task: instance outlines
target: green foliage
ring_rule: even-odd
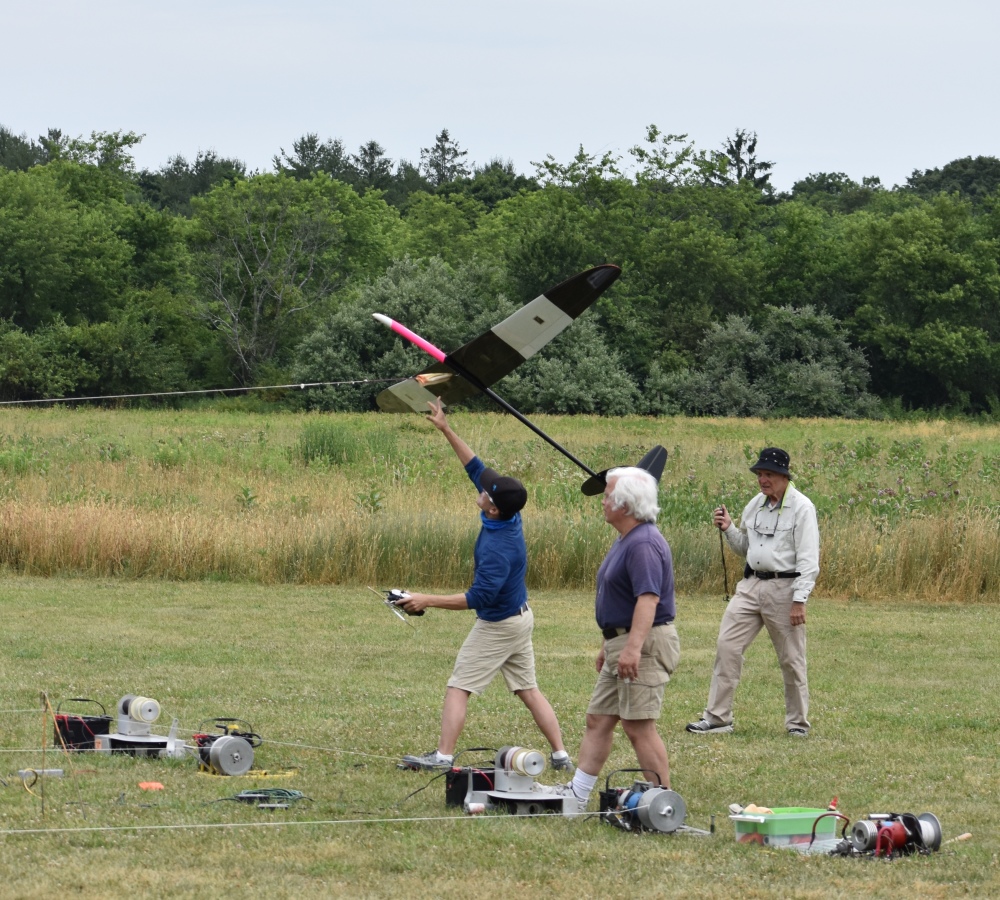
[[[52,323],[58,316],[69,323],[106,318],[110,310],[120,304],[120,293],[126,286],[132,247],[117,233],[116,222],[123,208],[115,196],[79,198],[75,195],[81,183],[89,178],[83,167],[71,161],[33,167],[25,172],[0,172],[0,245],[5,249],[0,260],[0,317],[29,329]]]
[[[446,128],[435,137],[435,143],[429,148],[421,148],[421,168],[432,185],[438,187],[470,175],[470,171],[464,160],[469,151],[461,150],[458,142],[453,139]]]
[[[200,151],[192,162],[175,155],[161,169],[136,173],[132,154],[141,137],[126,130],[73,138],[54,128],[35,142],[0,126],[0,315],[7,324],[0,336],[11,351],[0,386],[6,397],[118,392],[283,381],[303,359],[296,347],[348,306],[353,314],[364,283],[380,281],[393,259],[439,257],[456,273],[471,265],[493,270],[489,292],[518,305],[578,271],[604,261],[621,265],[625,276],[598,303],[594,335],[581,335],[577,345],[596,349],[593,358],[570,360],[569,342],[552,348],[567,359],[524,371],[511,387],[531,408],[667,411],[681,408],[670,381],[702,367],[695,348],[732,315],[750,317],[759,330],[775,308],[808,306],[834,319],[871,366],[871,389],[896,416],[917,409],[943,409],[956,414],[1000,415],[1000,160],[970,156],[911,176],[904,187],[886,190],[874,176],[857,183],[841,172],[813,173],[779,196],[768,185],[773,163],[759,160],[757,134],[739,128],[719,152],[700,150],[686,137],[650,125],[625,164],[617,153],[579,151],[567,161],[548,156],[526,177],[500,156],[476,167],[445,128],[423,152],[421,166],[390,159],[378,141],[368,140],[350,155],[341,141],[308,132],[274,157],[275,174],[248,177],[243,162]],[[320,345],[312,348],[317,373],[328,365],[357,379],[403,374],[403,358],[388,365],[387,347],[345,349],[324,362]],[[797,381],[824,397],[853,374],[811,368]],[[574,366],[607,391],[595,401],[571,374]],[[732,408],[745,407],[747,384],[730,383]],[[348,407],[365,409],[375,388],[349,396]],[[482,309],[453,303],[449,311],[470,319]],[[364,333],[341,321],[349,345]],[[554,396],[562,378],[567,396]]]
[[[12,170],[25,171],[33,166],[46,162],[48,157],[44,144],[29,139],[26,134],[17,135],[0,124],[0,168]]]
[[[388,204],[398,209],[402,209],[406,204],[410,196],[418,192],[431,192],[433,188],[428,179],[420,172],[419,167],[406,160],[400,159],[397,164],[396,171],[391,182],[383,191],[383,196]]]
[[[608,348],[592,316],[585,315],[551,343],[542,354],[531,359],[497,385],[497,392],[523,412],[567,413],[571,414],[584,413],[614,416],[630,414],[643,407],[637,387],[616,353]]]
[[[155,208],[168,210],[183,216],[190,216],[192,211],[191,201],[193,197],[204,195],[217,185],[243,179],[247,176],[245,164],[239,160],[219,157],[213,150],[203,151],[199,149],[194,160],[189,163],[185,157],[179,154],[170,158],[164,166],[154,172],[145,170],[138,174],[137,183],[146,201]]]
[[[384,190],[392,181],[392,160],[385,155],[385,150],[377,141],[371,140],[361,145],[357,154],[352,154],[350,158],[354,178],[352,182],[361,195],[370,190]]]
[[[321,419],[309,423],[303,427],[295,452],[296,457],[306,463],[320,462],[331,465],[347,465],[355,463],[362,459],[379,458],[389,460],[396,452],[396,434],[384,428],[365,431],[361,434],[349,425],[340,421],[329,419]]]
[[[489,216],[480,223],[473,245],[478,254],[499,261],[506,271],[511,295],[528,300],[568,277],[608,258],[601,249],[596,235],[602,220],[602,211],[588,205],[581,193],[550,186],[540,190],[522,194],[501,202]]]
[[[486,211],[484,205],[464,194],[456,193],[445,196],[432,195],[425,192],[416,192],[408,198],[405,211],[406,236],[402,246],[404,253],[416,258],[439,256],[454,265],[459,264],[469,257],[470,239],[480,219]]]
[[[702,363],[696,369],[665,379],[662,391],[687,413],[732,416],[869,416],[877,413],[877,401],[866,392],[867,367],[862,354],[851,347],[832,316],[817,313],[812,307],[765,309],[756,325],[749,317],[731,316],[721,325],[713,326],[699,346],[698,356]]]
[[[711,324],[730,314],[751,313],[761,301],[755,288],[760,279],[760,220],[768,215],[757,191],[749,186],[710,189],[687,185],[666,192],[649,183],[632,188],[624,187],[608,218],[608,233],[615,238],[615,250],[608,257],[621,261],[627,276],[599,301],[599,310],[610,341],[641,385],[655,368],[668,373],[693,363],[693,351]]]
[[[305,462],[322,461],[336,464],[356,461],[360,450],[359,443],[350,429],[341,424],[330,421],[317,421],[304,426],[298,443],[297,456]]]
[[[864,177],[861,185],[849,178],[845,173],[813,173],[792,185],[791,198],[809,203],[832,213],[850,213],[866,207],[877,192],[883,189],[879,177]]]
[[[98,371],[86,361],[80,358],[78,343],[79,327],[70,326],[58,319],[52,323],[29,333],[7,322],[0,324],[0,394],[5,399],[40,399],[66,396],[74,392],[80,384],[92,383]]]
[[[710,181],[715,184],[728,185],[735,185],[745,181],[758,190],[768,192],[772,190],[770,183],[771,171],[774,167],[774,162],[758,160],[756,153],[758,134],[738,127],[732,136],[725,140],[722,153],[716,153],[713,158],[720,171],[710,174]]]
[[[297,351],[295,378],[302,381],[323,381],[367,378],[376,380],[372,385],[330,388],[318,393],[312,401],[319,408],[331,410],[364,410],[373,408],[374,397],[391,380],[411,376],[426,366],[426,356],[373,320],[372,313],[378,312],[402,322],[441,348],[453,349],[480,334],[516,309],[499,289],[500,273],[496,268],[476,261],[453,269],[437,256],[420,262],[409,258],[395,262],[382,277],[362,287],[303,340]]]
[[[982,410],[992,396],[1000,395],[996,351],[1000,331],[1000,240],[986,232],[967,204],[944,194],[929,202],[920,202],[881,218],[863,213],[856,216],[845,236],[852,246],[859,304],[848,324],[863,346],[870,349],[873,379],[882,392],[899,396],[906,404],[918,407],[949,405],[962,410]]]
[[[648,125],[645,140],[649,148],[637,144],[628,151],[640,166],[636,174],[636,181],[668,189],[688,184],[702,183],[724,175],[724,169],[714,156],[705,151],[697,151],[686,134],[663,134],[656,125]]]
[[[89,140],[81,137],[55,142],[49,140],[47,147],[50,157],[57,159],[67,159],[87,169],[96,170],[115,176],[127,176],[134,172],[135,166],[131,148],[140,144],[143,136],[133,132],[114,131],[116,132],[92,132]]]
[[[491,211],[503,200],[516,196],[523,191],[528,192],[540,189],[539,185],[533,178],[517,173],[512,161],[496,157],[482,167],[476,165],[471,178],[460,178],[437,188],[436,193],[442,196],[451,197],[457,194],[465,195]]]
[[[80,395],[150,392],[185,388],[199,361],[207,361],[210,351],[209,336],[198,327],[185,302],[161,288],[148,292],[129,292],[127,306],[113,312],[109,320],[92,324],[69,325],[60,319],[29,332],[7,322],[0,324],[0,395],[10,399],[52,398]]]
[[[340,139],[329,139],[321,142],[317,133],[311,132],[292,142],[293,153],[288,155],[282,147],[279,154],[273,157],[274,170],[279,174],[286,174],[299,179],[307,179],[317,172],[323,172],[333,178],[349,182],[352,171],[349,156]]]
[[[36,448],[36,442],[29,436],[23,434],[20,438],[6,437],[0,439],[0,470],[7,476],[22,476],[38,466],[41,461]]]
[[[365,515],[375,515],[383,510],[385,502],[385,493],[376,486],[370,486],[363,490],[358,492],[355,496],[355,504],[357,511]]]
[[[349,187],[320,172],[305,182],[282,175],[260,175],[248,180],[218,186],[203,198],[195,198],[194,242],[203,292],[201,314],[220,334],[229,353],[234,373],[241,384],[253,384],[264,367],[273,363],[281,365],[309,327],[311,310],[352,278],[380,268],[389,254],[398,218],[374,192],[362,198]]]
[[[970,156],[954,160],[942,167],[922,171],[916,170],[907,178],[906,187],[923,197],[930,198],[939,193],[956,193],[975,204],[981,203],[1000,189],[1000,159],[994,156],[978,156],[974,158]]]
[[[162,440],[158,442],[154,449],[152,459],[154,466],[164,469],[172,469],[184,466],[191,454],[183,439],[176,439],[171,441]]]

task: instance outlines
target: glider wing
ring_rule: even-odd
[[[620,267],[608,264],[593,268],[570,278],[540,295],[484,334],[472,340],[416,375],[381,392],[376,399],[378,406],[386,412],[427,412],[427,403],[439,398],[449,406],[475,395],[512,372],[564,330],[592,304],[621,275]],[[456,369],[476,380],[479,384],[456,374]]]

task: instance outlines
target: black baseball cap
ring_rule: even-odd
[[[527,492],[523,484],[517,479],[501,475],[491,468],[485,468],[480,477],[480,483],[483,489],[490,498],[493,504],[504,517],[510,518],[522,509],[527,501]]]

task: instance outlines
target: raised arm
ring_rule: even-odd
[[[467,465],[476,455],[466,443],[452,429],[448,423],[444,410],[442,401],[438,398],[436,402],[427,402],[431,411],[427,418],[446,438],[458,457],[463,466]]]

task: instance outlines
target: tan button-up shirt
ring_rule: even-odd
[[[793,584],[793,602],[806,602],[815,584],[819,571],[819,531],[815,507],[808,498],[789,483],[781,503],[771,509],[764,493],[758,493],[746,506],[741,516],[739,526],[732,525],[724,533],[727,541],[734,551],[745,557],[750,567],[756,571],[767,572],[799,572]]]

